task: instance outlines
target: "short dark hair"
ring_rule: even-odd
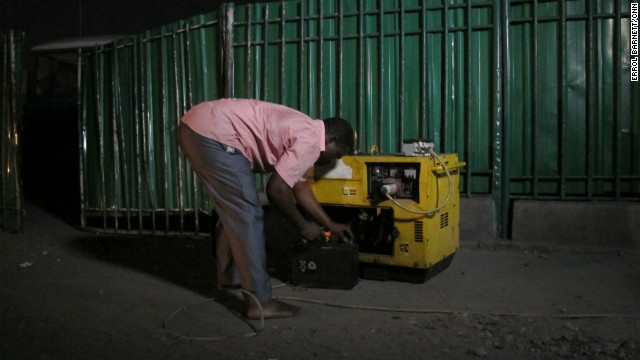
[[[325,127],[325,132],[331,134],[336,137],[336,141],[339,146],[343,147],[349,151],[349,152],[353,151],[354,143],[354,132],[352,127],[350,123],[346,120],[342,118],[338,117],[333,117],[331,118],[323,119]]]

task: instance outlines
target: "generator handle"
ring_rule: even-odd
[[[466,166],[466,162],[456,162],[455,164],[447,165],[448,170],[452,170],[460,168]],[[433,172],[441,173],[446,171],[445,170],[444,167],[441,165],[433,168],[432,169]]]

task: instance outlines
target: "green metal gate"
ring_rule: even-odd
[[[467,165],[461,176],[461,192],[468,197],[484,194],[494,196],[501,236],[506,237],[510,203],[515,199],[639,199],[640,193],[640,120],[638,116],[638,84],[629,82],[629,2],[624,0],[576,1],[348,0],[298,0],[236,6],[227,3],[217,12],[189,19],[107,45],[86,54],[83,76],[82,216],[84,227],[118,231],[203,232],[210,206],[175,144],[174,129],[183,113],[197,102],[224,97],[247,97],[285,104],[315,117],[341,116],[351,121],[358,134],[356,146],[363,154],[377,148],[381,153],[399,152],[403,138],[432,138],[440,152],[456,152]]]
[[[0,229],[11,231],[20,231],[23,226],[22,220],[23,212],[23,200],[21,170],[21,153],[22,111],[23,98],[20,90],[22,74],[24,34],[11,32],[0,34],[1,41],[0,62],[1,66],[0,73],[1,94],[0,111],[0,158],[0,178],[1,182],[0,191]]]

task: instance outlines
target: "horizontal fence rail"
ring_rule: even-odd
[[[357,132],[356,148],[360,152],[398,153],[404,139],[432,139],[440,152],[456,152],[467,165],[461,174],[461,191],[465,196],[491,195],[495,200],[501,236],[507,237],[510,204],[515,199],[639,200],[640,196],[640,123],[638,116],[638,87],[629,82],[629,3],[624,1],[555,1],[533,0],[510,1],[374,0],[298,0],[241,5],[225,4],[218,11],[172,24],[98,48],[84,55],[82,137],[82,218],[84,227],[126,232],[205,233],[210,230],[210,204],[176,145],[174,130],[185,110],[202,101],[226,97],[253,98],[284,104],[316,118],[340,116],[351,122]],[[256,176],[257,188],[265,182]]]

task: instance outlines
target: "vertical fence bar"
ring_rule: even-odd
[[[614,135],[613,148],[614,146],[613,154],[614,174],[615,178],[614,183],[614,194],[615,200],[621,200],[621,131],[622,127],[621,120],[621,63],[622,61],[620,52],[621,40],[621,10],[620,1],[614,1],[614,10],[615,14],[613,32],[613,67],[614,87],[613,91],[614,107],[614,122],[613,127]]]
[[[385,93],[383,84],[384,80],[384,73],[385,69],[384,64],[384,9],[383,0],[378,0],[379,13],[379,21],[378,25],[379,29],[378,36],[378,112],[376,141],[380,151],[383,151],[382,146],[382,132],[384,120],[384,107]]]
[[[169,77],[168,72],[169,71],[167,62],[169,57],[166,43],[167,41],[164,35],[164,29],[162,29],[163,34],[160,39],[161,45],[161,54],[162,64],[161,68],[162,78],[161,82],[163,97],[162,95],[161,138],[163,163],[168,165],[169,159],[167,137],[167,132],[169,112],[168,93],[169,82],[168,77]],[[163,177],[164,212],[165,224],[169,224],[169,203],[167,194],[169,194],[169,185],[168,181],[169,175],[169,170],[167,166],[163,167],[164,170]],[[167,234],[169,229],[165,225],[164,230],[165,235]]]
[[[16,228],[19,232],[23,227],[23,217],[22,212],[23,202],[23,198],[21,182],[22,181],[21,174],[22,174],[19,162],[21,162],[21,148],[19,136],[20,126],[21,128],[18,108],[19,104],[18,98],[19,96],[18,68],[19,70],[18,57],[16,51],[17,47],[16,36],[12,30],[10,33],[10,42],[11,86],[13,95],[11,98],[11,106],[12,127],[11,131],[13,140],[12,144],[14,148],[12,163],[14,174],[15,183],[14,188],[15,196]]]
[[[365,76],[364,71],[364,16],[364,0],[359,0],[358,5],[358,66],[357,84],[358,84],[357,108],[358,115],[356,121],[356,128],[358,133],[360,134],[357,138],[356,145],[360,151],[365,152],[363,140],[363,135],[365,126],[363,121],[364,115],[364,80]]]
[[[248,6],[246,39],[246,61],[247,65],[245,71],[246,69],[246,87],[248,91],[248,98],[254,98],[253,90],[251,78],[252,80],[252,71],[251,73],[252,65],[251,46],[252,36],[251,38],[252,28],[253,6]]]
[[[115,74],[114,76],[117,92],[115,99],[115,102],[117,110],[117,116],[115,117],[118,131],[116,133],[118,144],[119,156],[122,156],[122,164],[120,167],[120,159],[116,163],[119,170],[121,166],[122,176],[122,186],[117,182],[116,182],[118,190],[122,192],[122,198],[126,216],[127,230],[131,230],[131,208],[129,200],[129,196],[127,156],[124,125],[124,115],[122,107],[122,91],[123,91],[120,79],[120,68],[119,59],[115,50],[114,51],[115,58],[114,67]]]
[[[418,131],[421,138],[426,138],[429,133],[427,124],[428,120],[427,113],[427,93],[428,95],[427,86],[428,77],[427,56],[428,55],[427,48],[427,11],[426,0],[421,0],[420,16],[422,25],[420,33],[421,55],[423,60],[421,61],[420,88],[420,101],[421,117]]]
[[[398,135],[397,150],[401,150],[404,136],[405,108],[404,110],[405,98],[405,60],[404,49],[405,31],[404,27],[405,21],[405,14],[404,1],[400,0],[400,18],[399,22],[400,34],[399,44],[400,66],[400,87],[399,91],[400,111],[400,120],[398,126]]]
[[[595,104],[594,99],[596,79],[595,78],[595,69],[594,65],[595,61],[594,32],[594,16],[593,2],[587,0],[586,4],[587,16],[587,48],[586,61],[587,65],[586,74],[586,88],[587,104],[586,108],[587,128],[587,149],[586,153],[587,175],[587,199],[592,201],[594,189],[593,179],[594,175],[595,151]]]
[[[318,98],[317,103],[318,115],[319,119],[324,117],[323,111],[324,107],[324,95],[323,91],[324,85],[324,77],[322,76],[324,73],[323,59],[324,57],[324,7],[322,2],[319,2],[318,5],[319,16],[318,21],[318,34],[319,38],[318,43],[318,76],[318,91],[317,89]]]
[[[344,21],[344,17],[343,0],[339,0],[339,12],[338,35],[338,72],[337,101],[337,116],[343,117],[343,61],[344,63],[343,54],[343,43]]]
[[[441,104],[440,139],[441,144],[440,151],[445,152],[448,150],[447,145],[447,133],[449,113],[448,104],[449,106],[449,50],[448,46],[449,36],[449,24],[448,20],[449,4],[448,0],[444,2],[442,17],[443,28],[442,37],[442,46],[441,51],[443,60],[442,61],[441,96]]]
[[[143,67],[143,83],[141,90],[143,100],[142,103],[142,144],[143,148],[142,157],[142,161],[145,166],[145,178],[148,185],[147,190],[151,207],[152,234],[155,234],[157,227],[156,221],[157,207],[157,200],[155,195],[156,189],[155,182],[151,183],[153,174],[151,170],[151,157],[147,154],[152,148],[153,124],[151,120],[152,108],[153,103],[152,98],[151,52],[150,33],[146,32],[143,41],[143,50],[142,54],[144,66]]]
[[[495,74],[492,78],[492,87],[495,92],[492,109],[493,109],[493,143],[494,147],[493,156],[493,166],[492,195],[495,203],[497,233],[504,238],[505,232],[503,218],[504,189],[503,178],[503,140],[504,136],[503,117],[503,85],[504,59],[501,57],[508,57],[508,53],[503,48],[503,37],[508,33],[504,28],[506,24],[506,15],[501,14],[500,10],[506,13],[508,9],[508,0],[502,0],[499,2],[494,2],[493,11],[493,67],[495,70]]]
[[[197,35],[194,35],[194,38],[200,39],[200,44],[199,49],[200,59],[204,67],[208,62],[208,51],[212,50],[208,49],[206,41],[206,27],[202,27],[197,31]],[[201,78],[203,89],[202,100],[209,100],[213,97],[209,92],[211,87],[209,82],[209,78],[206,75],[209,71],[202,71],[205,75]],[[194,105],[193,95],[190,90],[189,96],[189,107]],[[200,16],[200,23],[203,23],[204,17]],[[191,75],[188,82],[191,84],[192,80]],[[198,53],[196,50],[194,53]],[[213,57],[215,59],[215,53]],[[190,85],[190,89],[193,87]]]
[[[560,23],[558,26],[558,41],[560,49],[560,55],[558,67],[559,75],[559,86],[558,113],[559,119],[558,150],[559,154],[558,159],[558,170],[560,177],[560,199],[563,200],[566,198],[566,169],[565,163],[566,151],[565,146],[566,146],[567,110],[568,96],[566,63],[567,57],[567,43],[566,45],[567,24],[566,5],[564,1],[559,1],[560,13]]]
[[[263,85],[262,93],[263,91],[262,98],[264,100],[268,100],[268,83],[267,85],[268,79],[267,75],[268,71],[268,43],[269,7],[265,5],[264,10],[264,18],[263,25],[264,23],[263,36],[263,51],[262,58],[263,56],[262,79],[262,87]]]
[[[10,30],[8,35],[0,34],[0,39],[2,48],[0,52],[2,56],[0,60],[0,78],[2,82],[0,86],[1,101],[0,106],[0,156],[0,203],[0,210],[1,216],[0,229],[22,231],[23,225],[23,198],[21,182],[21,126],[20,103],[21,93],[19,89],[21,69],[22,41],[21,37]]]
[[[87,117],[87,102],[81,100],[81,112],[78,119],[79,127],[79,152],[79,171],[80,181],[79,185],[80,197],[80,225],[83,230],[87,226],[86,219],[87,214],[86,213],[85,173],[86,169],[87,133],[87,125],[86,121]],[[78,49],[79,54],[78,71],[78,83],[79,85],[85,82],[89,75],[82,76],[82,70],[86,57],[80,55],[82,50]],[[78,94],[80,94],[80,99],[88,99],[88,86],[79,86],[78,90]]]
[[[220,15],[222,19],[223,46],[223,60],[224,74],[223,78],[225,82],[224,91],[224,97],[235,97],[234,80],[234,69],[233,46],[234,8],[234,3],[226,3],[221,7],[223,11]],[[265,38],[265,45],[266,43],[266,36]]]
[[[195,214],[195,232],[200,233],[200,194],[198,178],[192,173],[190,186],[193,190],[193,207]],[[203,68],[205,67],[208,62],[208,55],[206,43],[205,28],[201,28],[198,32],[200,35],[200,48],[201,49],[200,57]],[[194,105],[193,94],[192,76],[191,65],[189,65],[189,102],[188,104],[190,109]],[[203,87],[202,100],[209,100],[212,98],[206,93],[210,90],[208,76],[204,75],[203,78]],[[188,162],[186,166],[190,169]],[[191,59],[189,59],[189,64],[191,63]],[[205,194],[204,198],[206,198]]]
[[[503,21],[502,28],[503,34],[502,39],[503,43],[502,50],[503,67],[502,80],[503,107],[502,118],[502,130],[503,134],[502,141],[502,171],[501,216],[500,220],[501,224],[501,238],[509,238],[509,216],[511,198],[510,183],[511,174],[510,169],[510,145],[511,105],[511,100],[512,96],[511,89],[511,52],[510,43],[511,39],[510,34],[510,12],[508,0],[505,0],[502,12]]]
[[[306,88],[305,83],[305,62],[304,58],[305,50],[304,52],[305,34],[305,0],[300,0],[299,17],[299,44],[298,69],[299,86],[298,91],[299,95],[298,102],[298,108],[302,111],[304,111],[304,107],[305,101],[304,102]]]
[[[286,57],[286,48],[285,19],[285,4],[284,0],[282,0],[280,4],[280,26],[281,30],[280,43],[281,43],[280,50],[280,93],[281,103],[286,104],[286,63],[285,65]]]
[[[177,50],[178,46],[176,34],[175,30],[172,35],[172,55],[174,79],[174,96],[175,114],[178,121],[181,117],[180,95],[185,93],[180,88],[180,78],[179,74]],[[184,217],[182,192],[183,190],[182,178],[181,174],[183,173],[181,160],[179,156],[176,156],[176,161],[178,169],[178,174],[176,178],[177,189],[173,189],[178,192],[177,196],[178,204],[179,225],[180,233],[184,232]]]
[[[12,46],[12,33],[9,34],[9,42],[5,37],[5,35],[0,33],[0,38],[2,41],[2,54],[0,73],[0,79],[2,79],[1,88],[3,92],[0,101],[0,110],[3,110],[0,114],[0,139],[0,166],[3,166],[0,170],[1,190],[0,195],[2,215],[2,220],[0,224],[3,228],[8,222],[8,212],[7,210],[10,206],[8,202],[8,196],[5,196],[5,186],[9,181],[5,179],[6,173],[4,163],[9,160],[10,151],[8,149],[9,145],[5,143],[5,133],[9,133],[9,123],[8,119],[11,115],[12,111],[9,104],[6,112],[2,107],[5,103],[5,95],[4,91],[10,86],[10,82],[5,79],[11,76],[9,73],[11,67],[10,63],[11,59],[10,50]],[[6,91],[10,94],[7,98],[7,102],[10,103],[11,99],[9,98],[13,91]]]
[[[18,97],[20,96],[18,78],[19,60],[16,52],[17,48],[17,43],[15,34],[12,30],[10,33],[10,72],[10,83],[12,95],[10,101],[10,117],[12,118],[10,131],[12,140],[10,145],[13,147],[11,165],[13,169],[14,188],[15,198],[16,230],[20,231],[23,227],[22,218],[22,196],[23,198],[21,182],[22,181],[20,164],[21,160],[21,148],[19,136],[20,127],[19,110],[18,111],[19,104]]]
[[[112,205],[114,225],[114,232],[118,234],[119,226],[119,218],[118,220],[119,206],[118,202],[119,196],[119,188],[118,183],[120,178],[118,137],[117,130],[117,119],[118,113],[117,109],[118,99],[120,96],[120,90],[117,85],[117,49],[115,45],[113,45],[112,55],[111,86],[114,99],[111,105],[112,106],[111,123],[112,128],[111,131],[113,151],[113,172],[113,189],[112,187],[113,194]]]
[[[537,91],[538,85],[537,77],[538,65],[538,0],[533,0],[531,35],[532,57],[531,62],[532,66],[531,70],[531,88],[531,104],[532,108],[531,119],[531,157],[532,185],[531,189],[534,200],[538,195],[538,156],[537,152],[538,136],[537,126],[538,122],[538,95]]]
[[[140,105],[141,97],[140,99],[139,88],[143,85],[140,83],[139,70],[139,40],[138,38],[133,41],[133,87],[134,109],[134,134],[135,138],[134,145],[135,147],[136,181],[137,188],[136,189],[138,221],[138,231],[141,235],[143,231],[143,203],[142,199],[143,195],[142,188],[143,184],[142,179],[143,174],[142,169],[141,153],[140,149],[141,147],[140,120],[141,120]]]
[[[466,16],[465,39],[465,51],[464,74],[465,72],[464,83],[464,128],[463,130],[465,141],[463,152],[465,161],[467,162],[466,168],[463,173],[464,175],[465,193],[468,198],[471,194],[470,188],[471,170],[473,163],[470,154],[472,147],[472,141],[470,131],[470,127],[471,123],[470,119],[471,109],[471,67],[470,62],[472,34],[472,7],[471,0],[467,0],[466,5]]]
[[[191,48],[190,27],[187,22],[184,38],[185,43],[183,53],[182,51],[183,61],[184,90],[183,102],[182,106],[184,110],[180,113],[178,113],[176,125],[176,131],[180,123],[183,113],[192,107],[192,95]],[[185,206],[184,197],[183,193],[188,185],[184,185],[183,189],[182,178],[183,174],[186,174],[186,170],[189,166],[183,161],[185,157],[181,156],[180,149],[178,148],[178,156],[177,156],[180,186],[179,199],[179,206],[182,212]],[[197,202],[196,189],[192,187],[193,199],[194,232],[199,234],[199,203]]]
[[[184,62],[183,67],[184,65],[185,77],[185,86],[183,100],[183,106],[184,110],[190,109],[193,105],[193,101],[192,94],[193,91],[192,86],[192,74],[191,63],[192,59],[191,42],[191,31],[189,23],[187,23],[184,38],[185,43],[184,50],[182,54]],[[179,114],[180,116],[183,114]]]
[[[96,60],[98,63],[95,68],[96,74],[96,86],[98,90],[96,92],[96,98],[98,115],[97,120],[98,120],[99,144],[98,150],[99,152],[99,167],[101,182],[101,192],[103,223],[103,229],[106,230],[107,226],[107,212],[106,189],[104,165],[104,146],[105,142],[104,138],[105,134],[104,126],[105,118],[104,114],[102,110],[103,107],[101,94],[103,90],[104,74],[104,61],[103,56],[99,55],[96,50]]]

